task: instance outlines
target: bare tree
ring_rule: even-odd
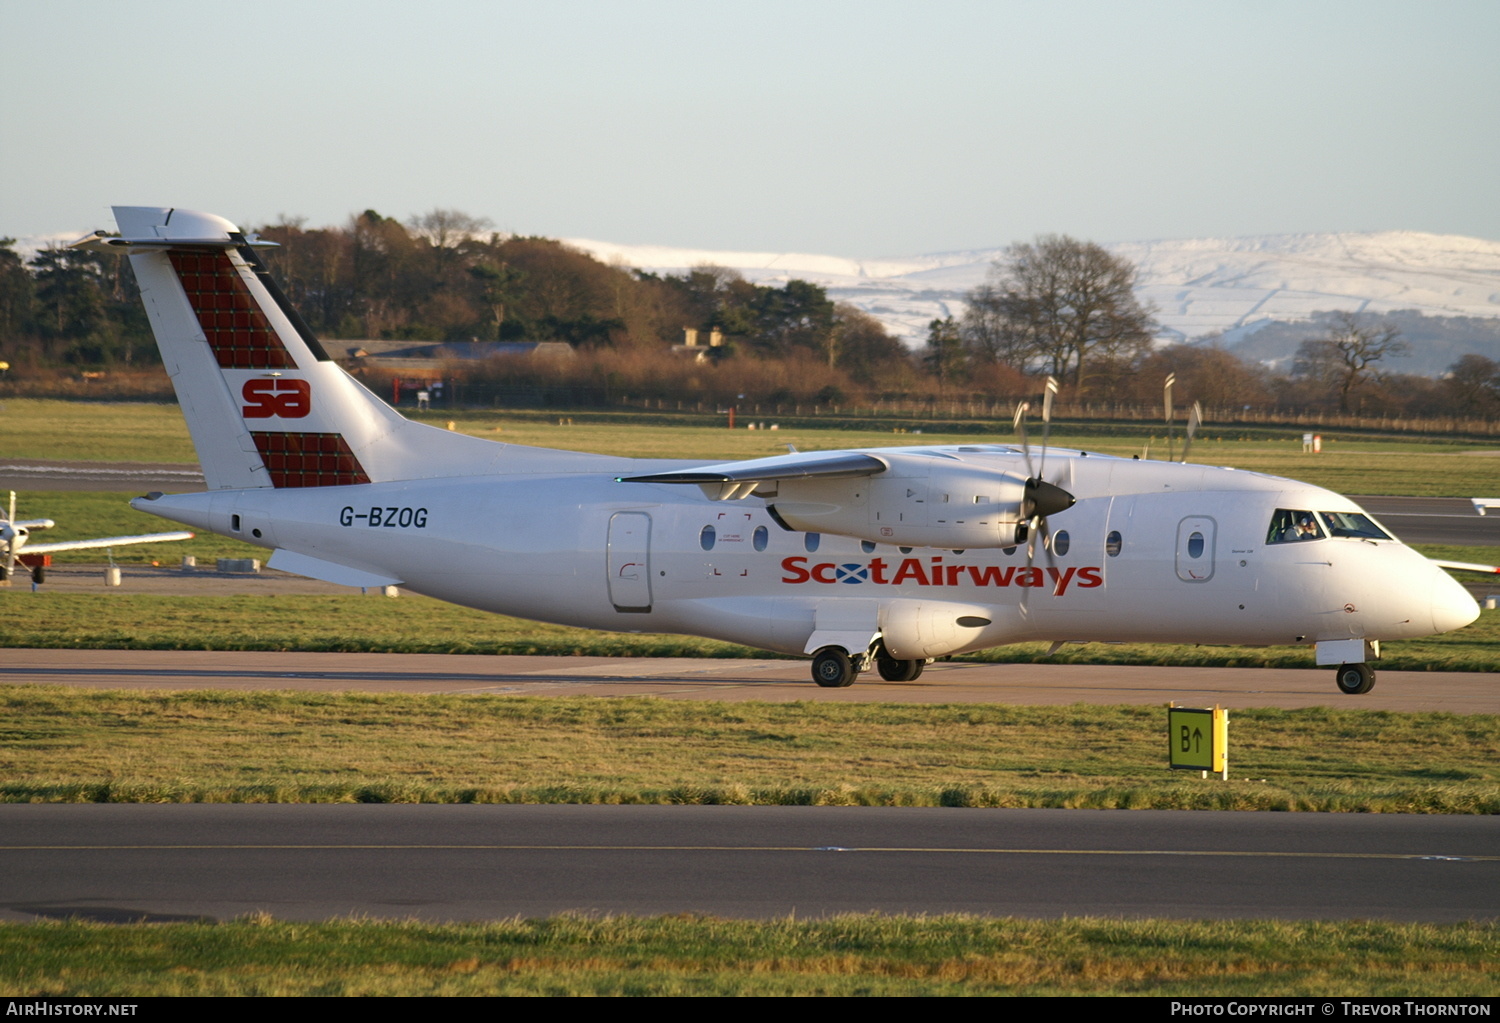
[[[1374,366],[1388,357],[1400,357],[1408,355],[1411,347],[1392,324],[1367,324],[1354,312],[1340,312],[1335,314],[1329,334],[1323,338],[1303,342],[1298,348],[1294,374],[1321,379],[1338,392],[1340,412],[1350,412],[1350,395],[1364,379],[1379,377]]]
[[[1129,359],[1149,348],[1155,325],[1150,312],[1135,296],[1136,272],[1134,265],[1093,243],[1055,234],[1010,246],[992,268],[990,279],[969,295],[969,310],[964,319],[965,340],[974,354],[1024,367],[1040,367],[1080,389],[1086,382],[1088,365],[1098,359]]]
[[[415,237],[426,240],[430,247],[437,266],[441,272],[454,264],[460,248],[463,244],[493,226],[489,218],[473,216],[458,210],[435,208],[426,213],[410,218],[407,225]]]
[[[1477,354],[1466,354],[1450,366],[1443,382],[1452,411],[1464,414],[1489,417],[1500,413],[1500,363]]]

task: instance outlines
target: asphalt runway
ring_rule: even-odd
[[[1448,816],[1144,811],[982,810],[932,808],[303,805],[0,805],[0,920],[80,917],[99,921],[225,919],[263,910],[278,919],[315,920],[351,915],[435,921],[485,920],[561,913],[620,914],[705,913],[739,918],[816,917],[845,912],[962,913],[1043,918],[1083,916],[1481,921],[1500,917],[1500,829],[1488,818]]]
[[[2,458],[0,462],[0,490],[114,491],[139,495],[155,490],[167,493],[201,492],[207,489],[201,469],[197,464],[84,461]],[[33,517],[43,517],[47,513],[38,511]]]
[[[1332,706],[1377,710],[1500,714],[1500,674],[1380,671],[1373,692],[1349,697],[1336,691],[1332,669],[1175,668],[1097,665],[933,663],[916,682],[892,684],[869,672],[845,689],[823,689],[811,683],[807,661],[766,659],[624,658],[409,654],[8,649],[0,657],[0,684],[46,684],[141,690],[225,689],[439,693],[487,695],[646,696],[674,699],[844,702],[1003,703],[1020,705],[1123,704],[1293,708]]]
[[[1466,546],[1500,546],[1500,514],[1478,515],[1469,499],[1369,496],[1352,496],[1352,500],[1368,511],[1405,543],[1446,544]]]

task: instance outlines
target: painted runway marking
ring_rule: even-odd
[[[0,846],[0,852],[72,851],[85,852],[156,851],[497,851],[602,852],[848,852],[959,855],[1038,855],[1274,858],[1303,858],[1349,860],[1421,860],[1443,862],[1500,862],[1500,855],[1469,855],[1402,853],[1196,850],[1056,849],[940,847],[743,846],[694,845],[402,844],[108,844],[104,845],[34,845]]]

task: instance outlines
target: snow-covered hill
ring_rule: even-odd
[[[1107,247],[1139,267],[1141,297],[1156,307],[1163,342],[1190,340],[1221,333],[1231,346],[1245,340],[1271,322],[1305,322],[1315,311],[1342,310],[1383,313],[1411,308],[1428,316],[1500,318],[1500,242],[1462,236],[1396,232],[1300,234],[1115,243]],[[982,282],[1003,247],[893,258],[861,259],[819,254],[687,249],[566,238],[566,242],[607,261],[656,272],[679,273],[707,263],[733,268],[757,283],[778,284],[797,277],[820,284],[835,298],[866,310],[914,347],[923,343],[930,320],[963,313],[965,293]],[[27,256],[45,244],[74,240],[84,232],[23,239],[16,248]],[[1296,342],[1286,351],[1256,351],[1252,357],[1272,363],[1289,355]],[[1451,361],[1446,351],[1434,354],[1435,367],[1412,371],[1439,372]],[[1499,357],[1493,335],[1474,349]]]
[[[1318,309],[1381,312],[1412,308],[1433,316],[1500,317],[1500,242],[1460,236],[1402,232],[1304,234],[1119,243],[1106,246],[1139,266],[1141,297],[1157,306],[1163,340],[1189,340],[1223,331],[1233,343],[1269,321],[1301,321]],[[897,258],[863,260],[813,254],[670,249],[573,239],[568,242],[605,260],[659,272],[678,272],[707,263],[734,268],[757,283],[779,283],[796,276],[826,286],[831,296],[866,310],[914,345],[922,342],[931,319],[962,313],[964,293],[982,281],[1001,248]]]

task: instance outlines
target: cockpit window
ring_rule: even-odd
[[[1324,538],[1325,534],[1311,510],[1277,509],[1273,515],[1267,535],[1267,544],[1309,541]]]
[[[1318,513],[1326,525],[1330,536],[1349,538],[1381,540],[1389,540],[1394,539],[1364,514],[1347,512],[1325,512]]]

